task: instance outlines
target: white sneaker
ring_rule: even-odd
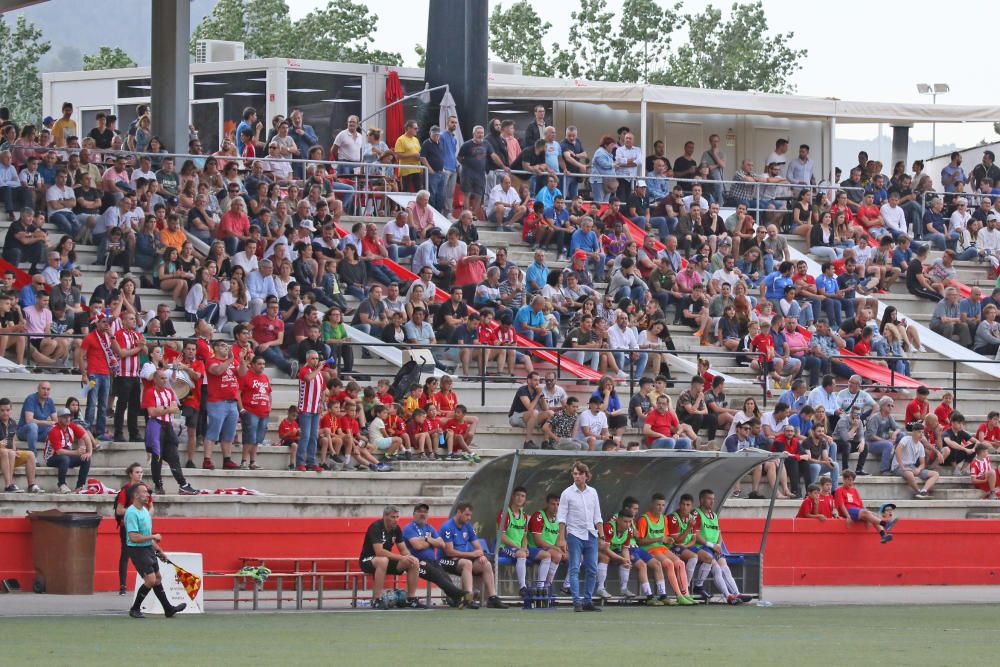
[[[30,493],[42,493],[43,491],[40,486],[36,484],[33,484],[29,486],[28,491]]]
[[[610,593],[603,588],[599,588],[601,589],[596,590],[594,594],[596,596],[605,599],[609,599],[612,597]]]
[[[66,484],[59,484],[58,489],[59,493],[65,494],[69,494],[73,492],[72,491]]]
[[[617,373],[617,377],[619,378],[623,378],[623,379],[628,377],[628,375],[625,371],[621,370],[620,369]]]

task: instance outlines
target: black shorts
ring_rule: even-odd
[[[39,338],[30,338],[29,340],[29,344],[34,348],[37,350],[40,350],[40,345],[43,339]]]
[[[185,405],[181,407],[181,415],[183,416],[185,425],[188,429],[197,428],[200,412],[191,406]]]
[[[373,557],[359,559],[360,568],[364,572],[370,574],[375,574],[375,568],[373,564]],[[386,574],[391,575],[402,575],[405,571],[397,569],[398,561],[390,559],[386,570]]]
[[[437,562],[441,569],[450,574],[456,575],[460,575],[461,573],[459,566],[461,559],[442,559],[437,561]]]
[[[144,577],[149,574],[159,572],[159,563],[152,546],[127,546],[127,552],[130,560],[133,564],[140,575]]]

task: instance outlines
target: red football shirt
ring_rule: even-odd
[[[263,418],[269,416],[271,405],[271,385],[268,377],[263,374],[258,375],[252,370],[247,370],[239,379],[243,407],[253,415]]]
[[[275,340],[279,340],[283,335],[285,326],[283,320],[279,317],[272,319],[265,314],[261,314],[252,318],[250,322],[253,340],[259,344],[267,343]]]
[[[117,359],[111,347],[111,334],[105,334],[104,337],[108,352],[106,353],[99,337],[99,331],[93,330],[87,334],[81,343],[81,349],[86,352],[87,362],[87,369],[89,373],[97,375],[110,375],[110,370],[108,364],[108,354]]]
[[[298,425],[297,421],[286,418],[280,422],[278,429],[278,434],[280,439],[284,442],[291,442],[298,440],[300,433],[300,428]]]
[[[673,432],[679,425],[676,414],[669,410],[662,414],[654,409],[646,416],[645,423],[649,428],[662,437],[672,437]],[[647,445],[651,445],[657,437],[647,435],[646,440]]]
[[[216,402],[230,400],[236,400],[239,394],[239,382],[236,372],[236,364],[232,357],[222,361],[213,355],[205,365],[209,368],[217,364],[229,364],[221,375],[207,373],[208,383],[208,391],[207,398],[208,402]]]
[[[839,486],[834,493],[835,505],[838,507],[842,506],[847,509],[854,508],[863,509],[864,505],[860,495],[857,489],[853,487],[849,489],[843,486]]]
[[[916,399],[912,399],[907,405],[905,411],[905,423],[909,423],[914,421],[921,420],[929,413],[930,409],[929,403],[919,401]]]

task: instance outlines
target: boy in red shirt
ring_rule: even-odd
[[[252,365],[248,366],[246,359],[241,357],[238,373],[241,393],[241,399],[244,411],[241,415],[243,430],[243,443],[240,468],[245,469],[257,470],[256,457],[258,446],[263,442],[267,432],[272,390],[268,376],[264,374],[266,359],[261,356],[255,356]]]
[[[862,331],[860,338],[855,344],[853,350],[854,353],[859,356],[868,356],[871,354],[872,346],[873,330],[869,327],[865,327]],[[885,361],[874,361],[881,365],[885,365]]]
[[[782,363],[780,359],[775,360],[775,350],[773,340],[768,333],[761,333],[761,324],[757,321],[751,321],[748,326],[748,330],[750,338],[750,350],[763,355],[763,357],[755,355],[750,364],[751,368],[762,372],[771,382],[771,386],[775,387],[780,386],[781,379],[778,371]]]
[[[920,386],[917,390],[915,398],[908,403],[905,410],[905,424],[910,424],[916,421],[921,421],[930,413],[930,407],[928,397],[930,393],[929,389],[925,386]]]
[[[383,378],[378,380],[376,388],[376,399],[383,404],[390,405],[395,402],[392,396],[389,392],[390,386],[391,386],[389,381]]]
[[[317,439],[319,451],[318,461],[320,466],[327,470],[333,470],[335,466],[346,469],[344,456],[343,438],[336,434],[339,420],[342,415],[340,404],[335,401],[330,401],[326,411],[320,416],[319,428]],[[333,463],[330,462],[329,458],[331,451],[333,455]]]
[[[883,544],[892,540],[893,536],[888,532],[895,522],[887,522],[883,524],[882,520],[873,513],[864,508],[864,504],[858,491],[854,486],[856,475],[853,470],[845,470],[842,474],[842,485],[833,493],[838,513],[846,518],[848,525],[852,522],[863,522],[878,530]]]
[[[832,517],[824,513],[824,508],[820,498],[820,487],[815,484],[810,484],[807,488],[807,495],[803,500],[797,513],[795,518],[806,518],[815,519],[823,522]]]
[[[435,455],[434,448],[431,443],[430,435],[427,430],[428,426],[426,422],[426,413],[423,409],[417,408],[412,413],[410,417],[406,422],[406,430],[414,451],[424,458],[434,459]]]
[[[942,428],[946,429],[950,427],[950,419],[951,415],[954,410],[953,405],[953,394],[947,391],[942,394],[940,404],[934,409],[934,413],[938,418],[939,423]]]
[[[989,446],[980,442],[975,449],[975,458],[970,465],[970,475],[972,486],[977,489],[984,492],[984,499],[1000,498],[1000,493],[997,488],[998,469],[991,464],[989,457]]]
[[[835,503],[835,499],[833,495],[833,485],[830,477],[825,476],[819,479],[820,491],[820,496],[821,512],[826,516],[830,518],[841,518],[836,509]]]
[[[987,421],[979,426],[976,433],[976,439],[988,445],[995,451],[1000,450],[1000,412],[994,411],[988,412]]]
[[[470,446],[474,435],[474,425],[469,420],[473,418],[466,416],[466,409],[463,404],[456,405],[451,418],[444,422],[443,427],[447,434],[445,442],[450,442],[451,447],[448,455],[449,459],[456,458],[477,463],[481,462],[481,457],[471,450]],[[456,451],[461,451],[462,455],[456,455]]]
[[[341,437],[345,454],[352,456],[358,461],[357,470],[369,469],[376,472],[382,472],[391,471],[391,467],[378,461],[374,454],[375,450],[360,433],[360,424],[357,418],[357,406],[353,403],[346,403],[344,407],[344,415],[338,419],[336,434]]]
[[[288,470],[294,470],[299,437],[301,432],[297,421],[298,417],[298,411],[297,406],[293,405],[288,408],[286,418],[279,423],[278,430],[278,435],[280,443],[289,448],[289,457]]]
[[[408,452],[412,451],[411,441],[405,427],[405,423],[401,416],[402,408],[399,403],[389,402],[387,415],[384,421],[385,422],[386,432],[389,436],[402,438],[404,450]]]

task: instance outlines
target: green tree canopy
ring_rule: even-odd
[[[808,54],[805,49],[794,49],[789,45],[795,33],[770,34],[767,18],[760,0],[747,3],[733,3],[729,17],[724,21],[722,11],[710,5],[702,13],[685,15],[684,21],[688,29],[688,42],[670,55],[666,69],[650,77],[653,82],[680,86],[735,90],[751,90],[775,93],[793,92],[795,88],[790,82],[791,76],[801,68],[801,61]]]
[[[348,0],[329,0],[325,7],[313,10],[294,23],[289,16],[289,8],[284,0],[220,0],[212,12],[195,28],[191,44],[193,54],[197,40],[212,39],[244,42],[248,58],[268,58],[273,57],[398,65],[403,64],[400,54],[371,48],[378,25],[378,17],[370,12],[366,5]]]
[[[534,76],[551,76],[555,74],[554,63],[547,52],[546,36],[552,27],[550,23],[542,21],[528,0],[518,0],[505,10],[500,4],[494,6],[489,18],[490,34],[490,49],[501,61],[521,64],[524,74]],[[557,43],[551,47],[555,52],[559,52],[559,47]]]
[[[96,53],[82,56],[83,71],[103,70],[108,69],[137,67],[137,63],[122,49],[118,47],[101,46]]]
[[[0,43],[4,44],[4,56],[0,61],[0,98],[10,111],[12,120],[20,124],[37,123],[41,117],[42,93],[41,79],[37,65],[38,59],[50,50],[51,43],[42,39],[42,31],[22,16],[17,17],[12,26],[8,21],[0,20]]]

